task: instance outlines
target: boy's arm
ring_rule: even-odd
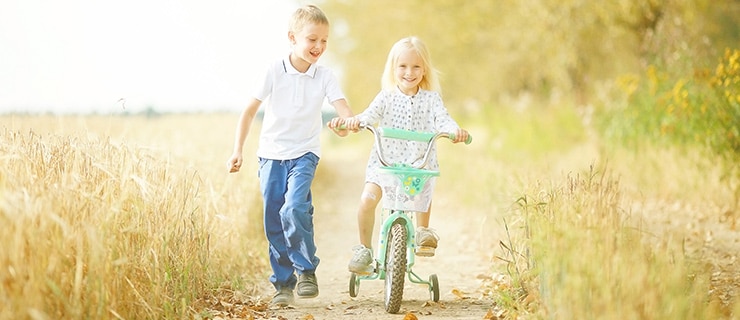
[[[345,118],[349,118],[354,116],[354,114],[350,108],[348,104],[346,99],[339,99],[337,100],[336,100],[331,103],[334,107],[336,110],[339,117]]]
[[[227,163],[227,168],[230,173],[238,172],[242,164],[243,160],[242,154],[244,142],[245,142],[254,118],[262,102],[254,97],[242,112],[238,121],[235,135],[235,139],[232,156],[230,158]]]
[[[348,134],[348,130],[344,129],[337,129],[338,125],[346,124],[344,120],[350,118],[354,117],[354,114],[350,108],[348,104],[346,99],[338,99],[331,103],[334,107],[339,117],[332,120],[328,125],[338,136],[343,137]]]

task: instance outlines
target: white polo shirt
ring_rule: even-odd
[[[269,67],[263,80],[257,86],[253,94],[256,99],[263,101],[269,97],[269,101],[264,107],[264,115],[257,154],[258,157],[276,160],[285,160],[297,158],[311,151],[320,157],[320,133],[323,126],[321,108],[326,98],[330,102],[345,98],[335,75],[327,67],[313,65],[304,73],[297,72],[287,57],[274,63]]]

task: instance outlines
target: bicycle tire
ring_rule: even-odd
[[[430,286],[430,297],[432,301],[437,302],[438,302],[440,297],[439,286],[438,278],[436,274],[432,274],[429,278]]]
[[[396,313],[399,311],[403,296],[404,283],[406,271],[407,260],[406,258],[408,233],[405,224],[402,220],[398,220],[391,225],[391,230],[388,234],[386,253],[386,267],[385,290],[385,310],[389,313]]]
[[[350,277],[349,288],[349,293],[350,297],[357,297],[357,296],[359,289],[359,277],[353,272]]]

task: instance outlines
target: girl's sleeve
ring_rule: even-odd
[[[432,103],[432,112],[434,116],[434,120],[435,130],[438,132],[453,132],[457,130],[459,126],[453,118],[449,114],[442,100],[441,95],[437,92],[433,92]]]
[[[371,125],[378,125],[378,124],[382,118],[385,109],[386,103],[386,96],[382,90],[381,92],[376,95],[376,96],[370,104],[364,111],[357,115],[357,118],[361,121]]]

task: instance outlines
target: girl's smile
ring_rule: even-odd
[[[425,72],[423,65],[424,63],[422,59],[416,51],[412,49],[405,49],[399,55],[396,64],[395,76],[397,81],[398,88],[405,94],[410,96],[415,95],[418,91],[418,87],[424,76]]]

